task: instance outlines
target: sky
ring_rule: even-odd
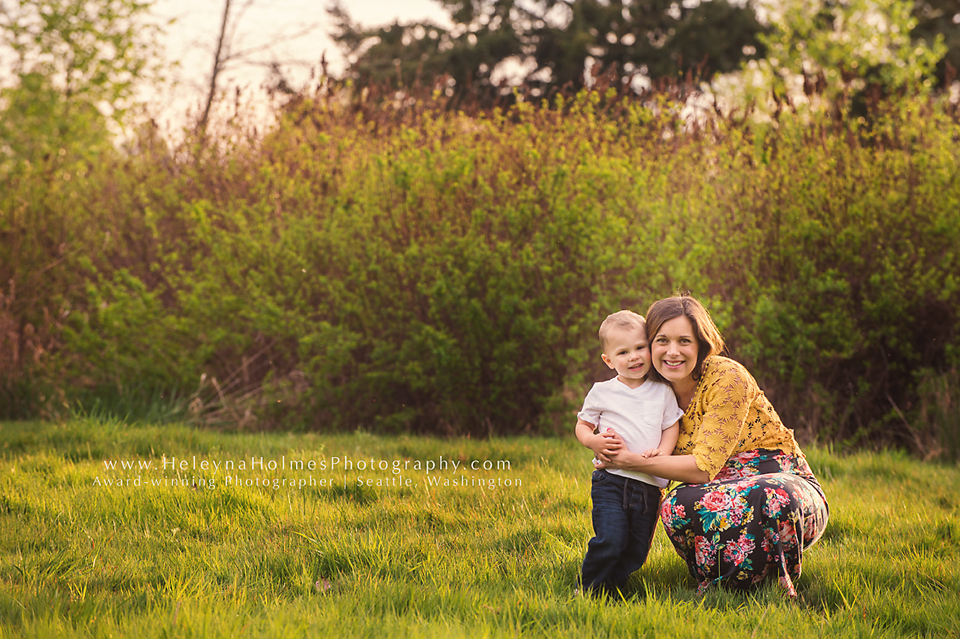
[[[337,74],[344,69],[343,56],[328,35],[333,25],[326,11],[328,0],[232,0],[231,15],[235,30],[231,43],[232,53],[251,51],[249,55],[230,63],[218,81],[218,86],[233,91],[238,87],[248,96],[255,97],[268,77],[268,65],[273,62],[282,63],[286,75],[295,87],[309,81],[311,69],[316,70],[324,53],[331,72]],[[160,118],[169,122],[182,118],[188,109],[196,112],[206,96],[225,0],[153,0],[152,13],[165,32],[162,42],[167,62],[178,64],[170,73],[177,85],[165,87],[160,94],[149,98]],[[369,27],[387,23],[429,20],[444,25],[450,25],[446,15],[435,0],[342,0],[353,21]]]

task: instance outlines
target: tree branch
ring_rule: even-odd
[[[208,95],[203,113],[198,124],[198,128],[202,130],[205,129],[209,117],[209,113],[216,94],[217,79],[223,65],[222,54],[228,22],[230,8],[232,0],[225,0],[224,8],[217,48],[215,54]]]

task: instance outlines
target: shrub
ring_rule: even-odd
[[[929,380],[956,366],[960,349],[957,236],[960,220],[956,119],[937,104],[915,100],[879,105],[870,123],[786,111],[767,123],[715,114],[692,124],[666,99],[648,103],[594,90],[537,107],[522,102],[505,111],[464,116],[428,99],[404,108],[343,103],[337,94],[297,97],[265,135],[235,130],[171,150],[147,131],[136,153],[87,168],[56,207],[28,195],[50,187],[49,176],[30,172],[4,197],[57,213],[53,224],[31,226],[36,256],[63,242],[65,257],[38,296],[51,319],[44,368],[20,388],[56,387],[67,401],[81,390],[192,395],[192,411],[202,421],[294,427],[474,434],[566,431],[586,386],[598,376],[596,328],[607,313],[626,307],[643,312],[651,301],[684,287],[703,299],[728,337],[732,355],[748,364],[785,418],[806,438],[919,446],[931,409]],[[45,258],[6,253],[2,274],[42,271]],[[0,321],[38,322],[43,313],[2,302]]]

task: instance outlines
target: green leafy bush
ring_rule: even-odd
[[[775,134],[767,135],[755,171],[738,171],[731,179],[755,182],[748,187],[759,196],[740,219],[758,229],[760,257],[752,286],[730,296],[744,306],[737,335],[745,356],[751,358],[797,426],[830,439],[912,442],[911,431],[925,428],[904,418],[917,408],[913,373],[930,365],[943,372],[955,364],[960,313],[957,275],[960,271],[960,183],[957,179],[956,122],[926,105],[905,101],[878,113],[870,128],[847,122],[812,125],[781,117]]]
[[[586,386],[600,373],[595,329],[606,314],[624,307],[644,312],[649,303],[682,287],[704,300],[729,339],[731,355],[749,365],[787,421],[806,438],[919,446],[933,426],[922,423],[920,381],[956,366],[960,347],[958,128],[949,107],[911,98],[878,106],[870,123],[785,111],[767,123],[707,114],[693,124],[666,100],[645,103],[594,90],[538,107],[521,103],[507,111],[465,116],[428,99],[404,108],[343,103],[336,92],[293,101],[266,135],[234,130],[172,150],[146,133],[136,154],[87,167],[84,180],[74,181],[56,224],[30,227],[52,246],[52,234],[69,229],[59,283],[43,294],[69,305],[69,314],[51,326],[46,372],[28,385],[50,384],[64,400],[101,389],[187,398],[196,419],[244,425],[472,434],[567,431]],[[7,201],[29,199],[35,173]],[[19,258],[8,256],[3,279]]]

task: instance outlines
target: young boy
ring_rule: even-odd
[[[670,385],[647,380],[647,373],[651,364],[644,317],[630,311],[620,311],[606,317],[599,330],[603,362],[618,373],[614,379],[594,384],[586,397],[575,428],[578,440],[595,453],[594,464],[598,465],[616,456],[623,446],[632,451],[642,451],[645,457],[672,454],[679,432],[679,420],[682,414]],[[593,506],[592,516],[595,536],[590,540],[582,568],[582,588],[586,593],[616,595],[625,584],[630,574],[640,568],[646,560],[658,517],[659,504],[666,481],[640,472],[598,468],[593,472],[591,495]]]

